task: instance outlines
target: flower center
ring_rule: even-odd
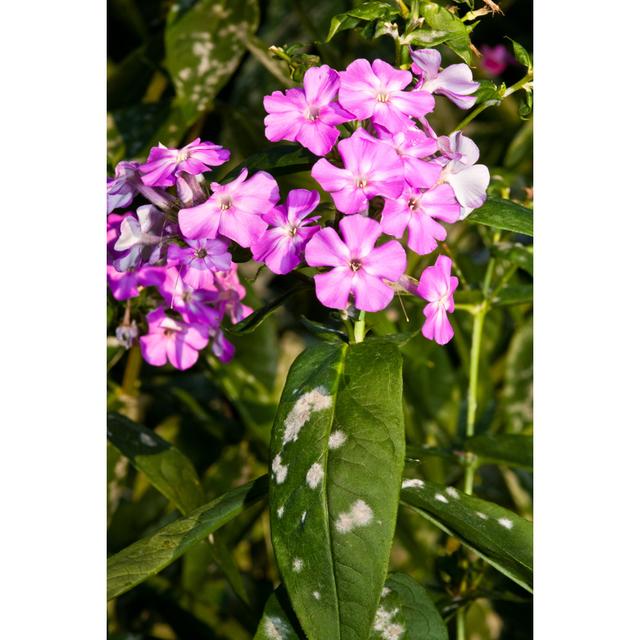
[[[389,101],[389,97],[388,93],[382,91],[377,94],[376,99],[378,102],[382,103],[386,103]]]
[[[190,156],[190,153],[188,149],[184,148],[186,149],[181,149],[178,153],[177,158],[178,163],[186,161]]]
[[[414,197],[413,197],[409,199],[408,203],[408,207],[411,211],[415,211],[418,207],[419,203],[418,199]]]
[[[350,261],[349,266],[353,272],[357,272],[361,267],[362,265],[361,261],[358,259],[354,259]]]
[[[356,187],[359,188],[363,188],[367,185],[367,181],[365,177],[358,177],[355,182]]]
[[[288,236],[292,238],[296,236],[298,231],[298,227],[291,225],[290,224],[287,228],[287,232]]]
[[[175,331],[171,329],[165,328],[163,331],[163,335],[167,336],[168,337],[176,333]]]
[[[195,251],[194,254],[197,259],[203,259],[207,257],[207,250],[203,248],[202,248]]]
[[[219,208],[223,211],[229,210],[232,204],[231,197],[227,195],[224,195],[220,198],[219,203]]]
[[[319,109],[314,106],[308,106],[304,112],[304,116],[306,120],[311,121],[316,121],[319,117]]]

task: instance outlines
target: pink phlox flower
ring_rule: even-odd
[[[454,304],[453,295],[458,285],[458,278],[451,276],[451,259],[445,256],[439,256],[434,265],[425,269],[421,275],[417,290],[418,294],[429,302],[423,310],[426,320],[421,331],[427,339],[434,340],[439,344],[443,345],[449,342],[455,333],[446,314],[454,312]]]
[[[181,313],[185,320],[208,325],[216,325],[220,323],[224,311],[214,306],[219,300],[219,293],[216,288],[212,287],[208,289],[197,289],[187,284],[181,277],[177,267],[168,267],[165,271],[165,276],[158,289],[169,307]]]
[[[475,164],[479,158],[479,149],[472,140],[459,131],[449,136],[441,136],[438,140],[439,147],[443,155],[439,161],[444,165],[440,179],[443,182],[450,184],[461,207],[460,219],[467,217],[470,212],[484,204],[487,196],[486,192],[490,181],[489,169],[484,165]]]
[[[377,133],[383,142],[393,147],[403,163],[405,180],[414,187],[429,187],[436,182],[441,172],[441,166],[437,163],[424,160],[432,155],[438,150],[437,139],[429,136],[422,130],[416,127],[410,127],[402,131],[392,134],[382,127],[376,127]]]
[[[253,309],[241,302],[244,298],[246,294],[246,290],[240,282],[237,271],[237,265],[233,262],[229,270],[214,273],[214,286],[218,292],[219,298],[219,304],[230,318],[233,324],[239,322],[252,313]]]
[[[147,286],[157,286],[161,284],[165,277],[164,268],[158,267],[143,267],[139,269],[133,268],[127,270],[123,272],[119,271],[112,265],[107,265],[107,278],[108,284],[115,299],[120,301],[139,296],[139,288]]]
[[[271,226],[257,242],[252,246],[252,250],[254,259],[265,263],[274,274],[287,274],[300,264],[306,244],[313,235],[319,230],[320,226],[312,224],[318,220],[320,216],[308,217],[311,212],[316,208],[319,202],[319,192],[303,189],[295,189],[289,192],[284,206],[277,206],[262,216]]]
[[[120,234],[113,247],[115,251],[124,253],[121,257],[113,260],[113,264],[117,270],[122,271],[141,266],[143,263],[154,264],[160,260],[161,245],[166,235],[166,219],[162,212],[152,205],[142,205],[136,211],[136,216],[125,216],[122,220],[120,226]]]
[[[185,370],[194,365],[198,358],[199,352],[207,345],[209,338],[207,327],[201,324],[180,321],[167,316],[164,309],[159,308],[147,314],[148,333],[140,338],[141,353],[146,362],[155,366],[163,366],[168,360],[176,369]]]
[[[296,141],[318,156],[323,156],[331,150],[340,135],[336,125],[355,119],[353,115],[345,110],[335,99],[340,83],[340,75],[327,65],[307,69],[303,81],[304,88],[289,89],[284,93],[277,91],[263,98],[264,107],[268,114],[265,119],[265,136],[272,142],[283,140]]]
[[[476,97],[470,95],[479,89],[480,83],[474,81],[470,67],[464,63],[454,64],[440,70],[441,60],[441,54],[435,49],[423,49],[410,52],[413,62],[411,69],[419,79],[417,88],[421,88],[431,93],[444,95],[461,109],[468,109],[476,103]]]
[[[342,237],[331,227],[324,228],[314,235],[306,246],[305,255],[308,265],[316,267],[333,267],[330,271],[314,275],[316,294],[321,303],[330,308],[345,309],[348,304],[349,295],[353,293],[355,300],[355,307],[361,310],[374,312],[384,309],[392,300],[395,291],[384,281],[396,281],[406,269],[406,254],[398,241],[392,240],[377,247],[374,246],[382,232],[381,224],[370,218],[358,215],[341,219],[339,226]]]
[[[177,267],[184,282],[194,288],[213,288],[213,272],[218,271],[223,271],[231,268],[231,255],[228,250],[228,243],[222,239],[200,239],[186,241],[187,247],[183,247],[173,244],[169,246],[167,254],[167,263]]]
[[[341,73],[339,95],[339,102],[359,120],[364,120],[368,118],[392,132],[396,132],[412,125],[411,116],[420,117],[433,110],[435,105],[434,97],[427,91],[403,91],[411,82],[414,76],[408,71],[400,70],[379,59],[370,64],[366,59],[357,59],[350,64],[345,71]]]
[[[408,248],[421,255],[425,255],[433,251],[437,246],[438,241],[445,241],[447,234],[446,230],[437,220],[452,223],[459,219],[460,213],[460,206],[451,187],[446,184],[438,184],[427,190],[413,188],[408,185],[402,195],[396,199],[387,199],[382,213],[381,224],[383,231],[400,239],[408,226]]]
[[[156,147],[152,148],[146,162],[140,166],[142,180],[146,186],[172,187],[176,182],[177,171],[181,171],[191,175],[198,175],[208,171],[211,167],[220,165],[230,159],[230,152],[219,145],[209,142],[201,142],[199,137],[180,149],[167,148],[161,143]]]
[[[396,154],[389,153],[389,147],[360,128],[349,138],[338,142],[338,150],[345,168],[336,167],[323,158],[314,163],[311,173],[325,191],[330,192],[338,210],[347,214],[357,213],[367,209],[369,200],[378,195],[391,198],[399,196],[402,192],[405,184],[403,163]]]
[[[212,183],[213,193],[206,202],[195,207],[182,209],[178,215],[180,229],[187,239],[216,238],[218,234],[236,242],[243,247],[247,247],[256,242],[268,227],[267,223],[262,219],[261,214],[271,210],[279,201],[279,189],[274,177],[263,171],[259,171],[249,178],[247,169],[243,169],[237,178],[223,185]]]
[[[489,75],[494,77],[502,74],[508,66],[516,62],[514,58],[508,49],[504,44],[498,44],[492,47],[488,45],[483,45],[479,48],[482,55],[480,63],[481,68]]]
[[[233,357],[235,353],[235,347],[226,337],[221,327],[216,329],[210,328],[210,334],[212,339],[211,346],[213,354],[223,363],[228,363]]]
[[[138,175],[138,170],[139,164],[136,162],[122,161],[117,164],[115,168],[115,174],[113,178],[107,178],[107,214],[111,213],[116,209],[129,206],[133,200],[137,192],[136,184],[139,180]]]

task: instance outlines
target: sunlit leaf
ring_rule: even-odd
[[[481,224],[508,231],[519,233],[524,235],[533,236],[533,211],[511,201],[492,197],[488,197],[484,205],[472,212],[465,220],[469,222]]]

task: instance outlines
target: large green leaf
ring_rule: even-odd
[[[442,6],[432,2],[426,2],[421,7],[421,13],[428,25],[436,32],[444,32],[448,34],[444,41],[448,46],[468,64],[471,64],[470,40],[469,29],[462,20]]]
[[[202,540],[231,520],[249,506],[265,496],[267,491],[267,478],[264,476],[241,487],[234,489],[194,511],[187,516],[169,524],[147,537],[136,542],[110,557],[107,564],[107,592],[108,600],[127,591],[164,568],[179,558],[195,544]]]
[[[338,14],[332,18],[328,34],[326,40],[328,42],[339,32],[357,27],[361,24],[379,20],[387,22],[400,13],[399,8],[395,5],[388,2],[377,0],[365,2],[344,13]]]
[[[153,486],[168,499],[176,505],[183,515],[195,509],[204,502],[204,494],[194,467],[185,455],[151,430],[128,419],[120,414],[108,413],[107,431],[108,437],[112,444],[128,458],[138,470],[145,474]]]
[[[466,220],[470,222],[477,223],[508,231],[514,232],[530,236],[533,236],[533,211],[513,202],[499,198],[489,197],[485,204],[471,213]]]
[[[423,587],[412,578],[407,575],[397,573],[389,576],[385,584],[371,634],[370,640],[387,640],[391,638],[406,640],[448,640],[447,629],[435,605]]]
[[[401,357],[396,345],[382,339],[370,339],[356,345],[322,344],[308,349],[299,356],[290,370],[273,427],[271,444],[272,474],[270,493],[272,538],[277,561],[298,619],[310,640],[360,640],[368,637],[385,577],[395,524],[405,444],[403,427]]]
[[[514,434],[483,434],[466,440],[465,448],[479,456],[482,462],[496,463],[525,468],[531,470],[533,466],[533,438],[530,436]]]
[[[181,12],[182,3],[176,2],[171,9],[165,33],[166,66],[170,73],[177,93],[177,101],[188,123],[193,122],[210,108],[213,99],[234,72],[246,50],[246,38],[257,30],[259,15],[257,0],[197,0],[192,6]]]
[[[447,487],[417,479],[403,481],[402,501],[447,533],[458,538],[496,568],[527,590],[532,591],[533,563],[533,524],[510,511],[493,503],[462,493],[452,487]]]

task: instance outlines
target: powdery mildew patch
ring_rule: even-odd
[[[336,449],[343,445],[346,442],[347,438],[346,434],[342,430],[337,430],[330,434],[328,445],[330,449]]]
[[[145,433],[141,433],[140,436],[140,441],[145,445],[149,447],[155,447],[157,444],[155,440],[149,435]]]
[[[340,513],[335,524],[336,530],[340,533],[347,533],[356,528],[368,525],[373,520],[373,512],[370,506],[360,499],[353,503],[349,512]]]
[[[308,512],[304,511],[301,516],[300,521],[303,525],[306,519],[307,513]]]
[[[284,421],[285,430],[284,433],[283,444],[290,442],[296,441],[301,430],[308,420],[313,412],[324,410],[332,407],[332,399],[330,395],[326,395],[325,388],[319,387],[303,394],[296,402]]]
[[[404,634],[405,630],[404,626],[398,623],[393,621],[393,619],[399,611],[399,609],[395,608],[390,611],[387,610],[383,607],[379,607],[376,612],[373,625],[373,629],[378,632],[383,640],[400,640]]]
[[[265,622],[264,629],[267,636],[270,640],[286,640],[285,632],[284,630],[282,621],[278,618],[274,617],[275,618],[267,618]]]
[[[277,512],[278,518],[282,519],[284,512],[284,506],[280,506],[279,508],[278,506]]]
[[[391,592],[391,591],[388,587],[384,587],[382,590],[381,595],[382,598],[384,598],[388,596]]]
[[[513,526],[513,521],[507,518],[503,517],[498,519],[498,523],[503,527],[507,529],[511,529]]]
[[[281,454],[276,454],[272,462],[272,471],[274,472],[277,484],[282,484],[285,480],[287,476],[288,470],[288,465],[282,465]]]
[[[315,489],[320,483],[324,475],[324,471],[322,466],[318,463],[314,463],[309,469],[306,475],[306,480],[307,484],[311,489]]]
[[[293,570],[295,573],[299,573],[302,571],[304,564],[303,560],[299,558],[294,558],[292,565]]]
[[[421,479],[406,479],[402,481],[402,487],[403,489],[408,488],[424,488],[425,484],[424,483]]]
[[[318,591],[314,591],[312,594],[312,595],[316,600],[320,600],[321,596],[319,592]]]
[[[446,504],[448,504],[449,501],[448,500],[445,496],[440,493],[435,494],[435,496],[436,500]]]
[[[445,493],[451,497],[457,499],[461,498],[460,497],[458,490],[453,487],[448,487],[445,489]]]
[[[476,515],[482,520],[487,520],[488,518],[487,514],[486,514],[482,512],[476,511]]]

